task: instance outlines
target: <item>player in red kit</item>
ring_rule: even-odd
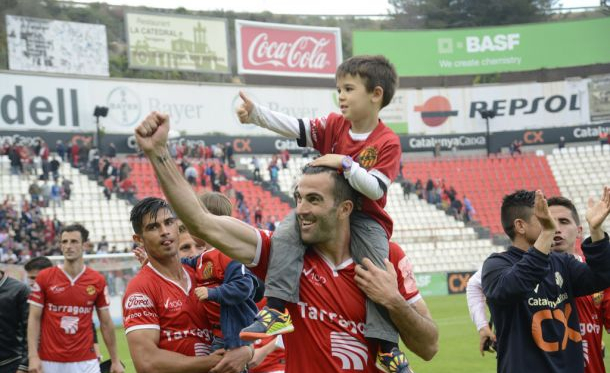
[[[336,83],[341,114],[332,113],[326,117],[313,119],[297,119],[268,109],[249,100],[244,93],[240,93],[243,102],[237,112],[241,123],[252,123],[289,138],[295,138],[300,146],[313,147],[321,153],[321,157],[311,162],[311,166],[326,166],[340,170],[351,186],[363,195],[362,210],[351,215],[351,252],[357,263],[361,264],[363,258],[369,258],[378,268],[384,268],[383,260],[388,257],[388,242],[393,230],[393,222],[384,210],[389,186],[398,174],[401,153],[399,137],[378,118],[379,111],[391,102],[397,83],[397,75],[391,63],[384,56],[355,56],[343,62],[336,70]],[[303,267],[304,243],[299,239],[294,212],[286,218],[273,236],[274,255],[270,261],[265,293],[269,305],[260,311],[256,322],[241,332],[242,338],[259,338],[265,336],[289,333],[294,329],[285,310],[287,302],[296,303],[299,299],[298,277]],[[364,334],[379,345],[378,367],[386,372],[409,372],[408,363],[404,355],[398,348],[398,334],[387,314],[379,305],[370,302],[367,306],[367,320]]]
[[[36,373],[63,373],[100,372],[99,363],[93,347],[92,320],[93,308],[97,309],[102,334],[111,357],[111,372],[120,373],[124,371],[117,354],[113,324],[108,310],[109,302],[105,279],[101,274],[85,266],[83,257],[84,245],[88,240],[89,232],[81,225],[75,224],[62,228],[60,244],[64,260],[64,264],[42,270],[38,275],[29,298],[30,308],[28,323],[28,339],[29,371]]]
[[[169,371],[178,373],[197,372],[207,372],[216,367],[221,370],[233,364],[240,367],[229,371],[238,373],[252,356],[248,348],[234,350],[225,354],[219,353],[208,355],[211,349],[212,333],[206,314],[195,293],[195,274],[193,270],[181,264],[178,255],[178,239],[179,231],[175,216],[167,203],[161,199],[149,197],[142,200],[133,207],[130,220],[135,233],[134,239],[145,251],[149,261],[128,285],[124,299],[124,312],[123,316],[129,349],[137,371],[148,372],[164,372]]]
[[[357,203],[356,193],[345,178],[330,167],[307,167],[299,182],[295,194],[297,205],[296,211],[301,238],[310,248],[306,255],[305,266],[298,279],[302,288],[300,305],[295,304],[295,321],[309,327],[296,328],[290,341],[286,341],[287,372],[316,372],[315,366],[323,366],[316,371],[333,372],[360,371],[377,372],[375,357],[378,348],[363,336],[365,318],[365,296],[385,308],[407,348],[425,359],[431,359],[438,350],[438,332],[422,299],[416,300],[410,305],[399,289],[395,267],[386,260],[384,269],[377,268],[367,259],[362,260],[367,269],[350,262],[350,216]],[[263,274],[271,252],[269,236],[234,218],[216,216],[208,212],[198,201],[197,197],[172,160],[167,149],[167,135],[169,131],[169,117],[158,113],[152,113],[135,129],[136,139],[140,147],[151,162],[166,196],[191,234],[204,240],[231,257],[253,267],[255,273]],[[344,341],[354,345],[355,352],[348,348],[333,351],[332,346],[339,347]],[[312,355],[297,353],[305,347]],[[325,278],[327,286],[321,286],[321,277]],[[401,259],[393,257],[393,263],[398,264]]]

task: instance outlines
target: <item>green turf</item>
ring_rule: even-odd
[[[427,297],[426,301],[434,319],[439,328],[440,338],[440,348],[438,353],[429,363],[418,358],[412,353],[408,351],[408,357],[416,373],[495,373],[495,355],[487,354],[483,358],[478,352],[478,335],[469,317],[465,299],[465,295],[450,295],[446,296]],[[120,358],[127,366],[126,373],[135,373],[123,330],[122,328],[116,328],[116,334]],[[610,337],[605,333],[604,338],[606,345],[610,345]],[[109,357],[102,342],[102,352],[106,358]],[[610,357],[605,358],[606,366],[610,366]],[[99,340],[102,341],[101,336],[98,331]]]

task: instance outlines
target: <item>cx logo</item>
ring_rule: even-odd
[[[580,331],[572,329],[568,325],[568,321],[572,312],[572,308],[570,304],[566,304],[565,311],[558,309],[551,310],[547,309],[538,311],[533,315],[532,322],[532,335],[537,346],[541,349],[547,352],[555,352],[565,350],[569,339],[577,343],[582,340]],[[563,325],[564,333],[561,340],[555,341],[552,340],[548,341],[544,339],[544,335],[542,329],[543,321],[552,322],[558,322]]]
[[[524,143],[529,144],[544,143],[543,134],[545,133],[542,131],[525,131],[523,135],[523,139]]]
[[[235,138],[233,142],[233,148],[235,152],[242,153],[247,153],[252,152],[252,150],[250,144],[251,139]]]

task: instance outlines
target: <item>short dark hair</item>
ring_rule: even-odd
[[[533,213],[533,209],[535,201],[535,191],[517,190],[514,193],[504,196],[501,208],[501,220],[503,228],[505,232],[511,240],[514,240],[516,234],[514,228],[514,221],[517,219],[528,221]]]
[[[220,216],[231,216],[232,212],[232,204],[228,197],[221,193],[217,192],[207,192],[199,196],[200,200],[209,212],[215,215]]]
[[[138,202],[131,210],[130,219],[131,224],[133,229],[136,234],[142,234],[143,227],[142,226],[144,217],[150,214],[155,220],[159,211],[163,209],[167,209],[174,215],[173,210],[166,200],[155,197],[146,197]]]
[[[572,201],[567,198],[560,196],[555,196],[557,197],[552,197],[547,200],[547,203],[549,207],[554,206],[562,206],[570,210],[573,218],[576,224],[576,225],[580,225],[580,219],[576,208]]]
[[[88,241],[89,239],[89,231],[82,225],[78,223],[76,223],[64,227],[62,228],[60,236],[65,232],[80,232],[82,241],[83,243]]]
[[[390,103],[395,93],[398,83],[398,79],[396,71],[392,63],[385,57],[381,55],[361,55],[359,56],[354,56],[341,63],[337,69],[336,74],[337,79],[348,75],[355,76],[359,76],[364,82],[367,92],[373,92],[374,88],[378,86],[383,89],[383,95],[381,109]]]
[[[45,256],[38,256],[40,257],[35,257],[27,261],[24,265],[24,270],[27,272],[34,270],[42,270],[53,266],[53,264],[50,259]]]
[[[324,166],[305,166],[302,171],[303,175],[311,175],[324,173],[328,173],[334,181],[333,196],[335,200],[335,206],[348,199],[354,203],[354,209],[358,209],[360,205],[360,194],[353,188],[350,185],[343,175],[339,173],[336,169]]]

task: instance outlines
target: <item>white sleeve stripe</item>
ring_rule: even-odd
[[[125,330],[125,335],[133,331],[140,330],[150,329],[155,330],[160,330],[160,326],[156,324],[145,324],[141,325],[138,325],[130,327]]]
[[[392,182],[387,176],[378,170],[377,169],[373,169],[369,171],[370,174],[380,179],[386,186],[388,189]]]
[[[418,301],[423,299],[423,298],[420,293],[416,293],[418,294],[407,300],[407,302],[410,305],[416,303]]]
[[[28,303],[35,306],[42,308],[44,308],[44,305],[40,303],[36,302],[32,300],[28,300],[27,303]]]
[[[262,251],[262,241],[261,232],[258,230],[256,230],[257,236],[257,245],[255,255],[252,262],[251,263],[246,265],[246,266],[250,268],[258,266],[260,259]]]

